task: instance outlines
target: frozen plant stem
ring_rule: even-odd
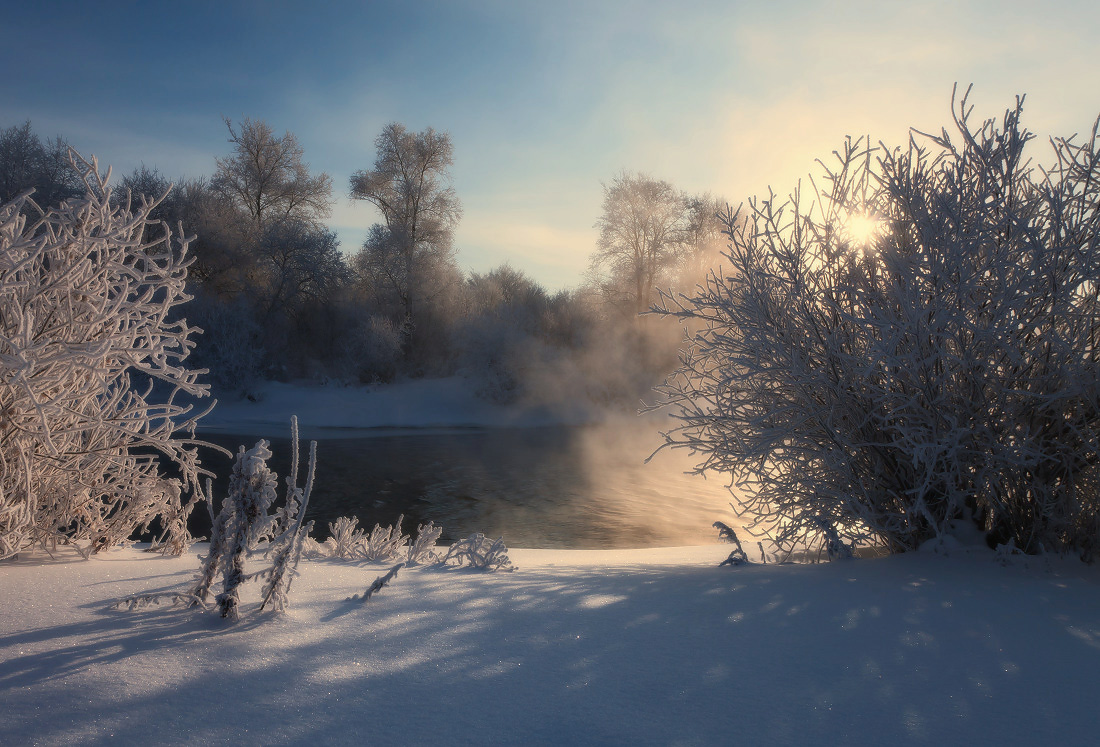
[[[397,564],[384,575],[379,577],[374,580],[361,597],[357,595],[350,599],[359,601],[363,603],[367,602],[373,594],[385,587],[391,580],[395,578],[399,570],[407,564],[403,562]]]

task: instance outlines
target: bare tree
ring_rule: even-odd
[[[693,295],[665,299],[663,312],[698,326],[674,376],[661,387],[681,423],[665,440],[704,455],[700,468],[732,473],[739,481],[741,507],[782,545],[862,539],[900,552],[949,531],[954,521],[975,519],[990,540],[1033,552],[1051,549],[1096,553],[1100,531],[1100,241],[1100,120],[1085,143],[1055,138],[1052,166],[1036,173],[1022,155],[1031,135],[1020,124],[1022,99],[998,122],[972,125],[965,95],[954,114],[956,135],[945,131],[925,146],[915,134],[907,149],[874,148],[849,140],[813,197],[751,201],[745,222],[727,212],[731,272],[713,273]]]
[[[681,249],[685,245],[688,213],[687,197],[667,182],[649,176],[623,171],[604,187],[603,213],[595,225],[600,231],[597,250],[592,257],[590,272],[608,302],[636,315],[647,310],[656,296],[656,288],[667,280],[667,272],[676,265]]]
[[[381,211],[385,224],[373,226],[358,263],[378,284],[386,286],[399,299],[407,328],[412,326],[414,316],[414,301],[423,291],[418,286],[436,277],[438,268],[453,266],[453,232],[461,216],[461,205],[451,185],[449,170],[453,162],[453,148],[449,135],[429,128],[419,133],[410,132],[398,122],[386,126],[375,142],[377,153],[373,169],[355,172],[350,180],[351,198],[371,202]]]
[[[230,120],[225,118],[230,141],[234,146],[234,153],[228,157],[216,159],[217,170],[212,182],[213,188],[246,212],[260,233],[275,221],[296,220],[317,224],[328,215],[331,205],[331,178],[326,174],[310,175],[308,165],[303,162],[303,150],[295,136],[287,131],[282,137],[276,137],[271,127],[262,121],[245,118],[236,132]]]

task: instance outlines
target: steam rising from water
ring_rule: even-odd
[[[730,505],[731,499],[727,476],[712,474],[705,477],[686,473],[694,468],[696,461],[684,451],[665,449],[656,454],[647,465],[643,462],[661,443],[657,428],[666,425],[661,417],[631,418],[621,417],[581,430],[577,444],[589,489],[570,507],[579,515],[592,517],[596,523],[607,526],[616,538],[638,537],[642,541],[618,546],[640,546],[708,543],[717,541],[717,531],[711,526],[717,519],[734,526],[738,523]]]

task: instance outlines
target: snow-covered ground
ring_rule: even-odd
[[[568,408],[547,409],[497,405],[477,397],[474,385],[464,378],[456,376],[450,378],[406,380],[390,384],[367,386],[316,386],[262,381],[249,390],[255,401],[244,398],[222,397],[213,411],[200,421],[202,429],[257,436],[283,435],[288,432],[291,415],[297,415],[304,435],[311,438],[337,434],[336,430],[386,428],[516,427],[583,423],[593,419],[592,408],[578,403]]]
[[[612,551],[512,550],[515,573],[410,568],[366,604],[346,600],[386,569],[386,565],[304,560],[287,615],[257,614],[249,604],[241,622],[231,626],[212,614],[159,608],[126,613],[108,607],[125,594],[182,587],[198,568],[194,554],[173,560],[121,549],[87,561],[35,557],[0,563],[0,738],[3,745],[112,743],[273,744],[892,744],[1095,744],[1100,694],[1100,574],[1077,561],[1031,559],[1003,567],[985,550],[947,557],[925,553],[806,566],[717,567],[727,548],[709,547]]]
[[[999,565],[990,551],[944,542],[950,556],[928,552],[828,564],[718,567],[729,546],[618,550],[511,550],[515,573],[430,568],[408,568],[366,604],[349,600],[389,567],[383,564],[304,560],[286,615],[256,612],[254,587],[240,623],[229,625],[214,614],[164,607],[124,613],[110,604],[129,594],[184,589],[197,571],[201,545],[184,558],[162,558],[127,548],[92,558],[29,556],[0,563],[0,745],[47,744],[670,744],[1095,743],[1100,679],[1100,570],[1072,560],[1030,558]],[[332,429],[534,425],[585,421],[584,412],[561,415],[485,405],[460,378],[368,388],[262,386],[260,402],[222,402],[204,425],[236,434],[283,435],[296,413],[308,438]]]

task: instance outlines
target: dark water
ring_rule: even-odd
[[[361,526],[390,525],[403,513],[405,533],[413,534],[418,524],[432,520],[444,529],[444,542],[478,531],[494,537],[503,535],[509,546],[539,548],[647,547],[715,542],[714,519],[729,520],[728,495],[721,482],[683,474],[691,462],[663,452],[649,465],[642,463],[658,442],[655,432],[629,423],[609,426],[453,430],[444,432],[366,431],[318,439],[317,479],[306,517],[316,521],[314,537],[328,536],[328,523],[342,515],[358,517]],[[273,438],[271,468],[278,472],[281,496],[292,450],[289,438]],[[231,459],[207,450],[202,461],[221,477],[215,484],[216,500],[225,495]],[[235,452],[239,445],[253,446],[257,437],[206,433],[199,436]],[[201,510],[192,531],[208,535],[209,521]],[[299,483],[303,485],[308,442],[303,438]]]

